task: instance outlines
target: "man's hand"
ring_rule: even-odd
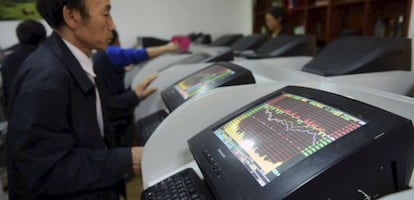
[[[143,147],[133,147],[131,148],[132,156],[133,172],[137,175],[141,174],[141,165],[142,155]]]
[[[148,88],[148,87],[158,76],[157,74],[153,74],[148,76],[147,76],[144,81],[140,82],[137,86],[135,86],[134,90],[137,96],[140,100],[143,100],[152,94],[158,89],[156,88]]]

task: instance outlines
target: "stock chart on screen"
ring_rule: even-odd
[[[187,99],[197,94],[203,93],[217,86],[221,83],[227,78],[236,73],[232,70],[222,66],[215,65],[215,66],[210,67],[200,71],[193,75],[192,75],[185,79],[181,81],[174,86],[175,90],[179,92],[183,99]]]
[[[280,175],[285,171],[311,155],[342,137],[365,125],[366,122],[342,111],[321,103],[307,98],[289,93],[283,93],[264,102],[240,114],[215,130],[214,133],[219,139],[246,168],[260,185],[264,186],[272,180]]]

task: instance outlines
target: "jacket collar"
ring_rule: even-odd
[[[94,85],[90,79],[88,77],[86,73],[81,66],[79,62],[65,44],[60,36],[55,32],[52,33],[52,34],[46,42],[46,45],[50,47],[51,49],[64,64],[64,65],[79,85],[84,93],[86,93],[94,89]]]

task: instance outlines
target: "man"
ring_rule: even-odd
[[[44,26],[39,22],[32,20],[26,20],[18,24],[16,30],[16,34],[19,42],[14,51],[6,57],[2,65],[1,72],[2,74],[4,102],[5,110],[7,110],[8,103],[7,100],[11,83],[22,63],[46,38],[46,31]]]
[[[142,147],[122,148],[111,148],[106,137],[104,124],[105,110],[105,99],[100,97],[99,89],[101,81],[94,74],[91,57],[93,49],[104,50],[112,38],[112,32],[114,26],[110,12],[111,5],[109,0],[37,0],[37,10],[52,28],[54,32],[23,64],[12,86],[10,97],[10,114],[8,130],[8,145],[9,159],[8,163],[9,185],[9,196],[10,200],[19,199],[118,199],[119,183],[123,183],[123,178],[131,172],[140,173]],[[141,83],[141,87],[138,97],[143,100],[157,89],[147,87],[157,76],[151,76]]]

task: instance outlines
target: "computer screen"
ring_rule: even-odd
[[[226,79],[230,76],[234,75],[235,71],[225,67],[216,65],[209,68],[204,69],[174,85],[174,87],[176,90],[185,100],[197,94],[203,93],[219,85]]]
[[[211,55],[207,53],[203,52],[198,52],[200,53],[189,54],[188,57],[186,57],[175,62],[169,64],[165,66],[160,68],[158,71],[159,73],[166,70],[171,67],[175,65],[182,65],[189,64],[198,63],[202,62],[210,57],[211,57]]]
[[[301,56],[316,56],[316,40],[314,36],[310,35],[282,35],[275,38],[270,39],[264,43],[254,51],[239,52],[241,53],[237,56],[244,57],[251,59],[256,59],[278,57]]]
[[[414,129],[411,121],[384,110],[347,97],[320,90],[296,86],[288,86],[261,97],[210,125],[188,140],[189,148],[211,191],[217,199],[259,199],[263,200],[278,199],[360,199],[365,194],[372,198],[407,189],[414,164],[413,146],[414,140]]]
[[[348,36],[346,37],[342,37],[335,40],[324,48],[321,51],[312,61],[303,66],[302,71],[308,72],[324,76],[335,76],[339,75],[363,73],[396,70],[411,70],[411,39],[407,38],[391,38],[379,37],[357,36]]]
[[[207,53],[203,52],[199,52],[199,53],[190,54],[189,56],[178,61],[172,64],[173,65],[191,64],[196,63],[202,62],[204,60],[210,57],[211,57],[211,55]]]
[[[288,93],[284,93],[254,107],[237,116],[217,129],[213,131],[215,135],[232,153],[243,165],[260,185],[264,186],[284,172],[324,147],[366,124],[365,121],[347,113],[317,101],[301,96]]]
[[[189,55],[189,56],[175,62],[167,65],[163,67],[158,70],[159,73],[166,70],[171,67],[177,65],[191,64],[198,63],[207,63],[211,62],[228,61],[232,61],[234,58],[233,53],[234,52],[230,49],[222,51],[216,53],[216,54],[211,55],[208,53],[204,52],[200,52],[192,54]]]
[[[235,41],[243,37],[243,34],[226,34],[221,36],[211,43],[210,46],[228,46],[232,45]]]
[[[233,43],[230,47],[232,50],[237,51],[253,50],[257,48],[262,44],[268,39],[268,36],[263,34],[253,34],[251,35],[245,36],[239,39]]]
[[[205,63],[214,62],[226,61],[230,61],[234,60],[234,57],[233,50],[229,49],[221,51],[220,51],[213,55],[201,61],[201,62]]]
[[[165,104],[170,111],[172,111],[180,105],[192,97],[196,95],[204,93],[214,88],[224,86],[228,86],[246,84],[251,84],[256,82],[250,70],[246,69],[241,66],[228,62],[217,62],[202,69],[192,74],[173,84],[165,90],[161,92],[161,96]]]

